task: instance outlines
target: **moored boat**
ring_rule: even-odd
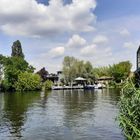
[[[86,85],[85,84],[84,89],[94,89],[95,88],[94,85]]]
[[[96,89],[102,89],[103,88],[101,84],[99,83],[97,84],[95,84],[94,87]]]

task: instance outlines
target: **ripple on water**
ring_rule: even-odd
[[[2,112],[0,109],[0,140],[8,140],[19,139],[24,140],[28,139],[41,140],[92,140],[124,140],[124,137],[123,137],[116,121],[115,121],[118,111],[117,104],[119,96],[119,93],[112,90],[111,91],[107,90],[86,91],[80,90],[76,90],[72,91],[53,91],[50,93],[45,94],[33,93],[18,95],[16,93],[11,95],[7,94],[4,94],[2,99],[0,95],[0,107],[3,101],[3,105]],[[11,100],[12,104],[9,102]]]

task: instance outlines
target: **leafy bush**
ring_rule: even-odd
[[[32,73],[34,70],[34,68],[28,64],[28,62],[21,57],[3,57],[1,61],[2,61],[1,64],[2,66],[3,64],[4,75],[3,88],[6,90],[15,90],[14,84],[15,84],[16,81],[17,83],[18,77],[19,74],[24,72],[27,71]]]
[[[120,83],[122,81],[126,80],[129,75],[131,71],[132,64],[128,61],[123,61],[117,64],[113,64],[115,65],[110,66],[109,70],[110,76],[114,78],[114,80],[116,83]]]
[[[124,86],[122,90],[121,97],[119,104],[119,109],[120,109],[119,113],[119,117],[118,118],[120,126],[122,129],[124,133],[128,140],[139,140],[140,138],[140,90],[135,88],[134,84],[131,82],[127,82]]]
[[[15,82],[14,86],[17,91],[30,91],[37,90],[41,89],[41,79],[39,75],[37,74],[30,73],[28,72],[23,72],[25,73],[21,73],[18,75],[18,79],[17,82]]]
[[[44,90],[50,90],[52,88],[53,82],[49,80],[48,80],[44,82]]]
[[[9,80],[5,79],[3,81],[2,79],[1,86],[1,90],[6,91],[10,90],[12,86],[8,81]]]

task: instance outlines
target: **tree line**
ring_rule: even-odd
[[[53,82],[47,81],[46,76],[49,73],[44,69],[46,68],[43,68],[39,71],[36,73],[34,73],[35,68],[28,63],[25,59],[25,56],[22,50],[22,46],[19,40],[18,40],[13,43],[11,56],[6,56],[0,55],[0,88],[3,90],[16,90],[20,91],[27,90],[40,90],[44,84],[46,86],[45,89],[50,89]],[[82,77],[87,79],[88,83],[92,84],[93,83],[99,78],[103,76],[106,76],[113,77],[115,83],[119,83],[125,80],[129,75],[131,71],[132,64],[128,61],[124,61],[117,64],[109,65],[110,66],[96,68],[92,66],[91,62],[87,61],[80,60],[74,57],[66,56],[63,61],[63,65],[62,72],[63,70],[64,79],[60,79],[63,84],[71,84],[74,79],[78,77]]]
[[[116,64],[111,65],[103,67],[93,67],[91,63],[92,62],[80,60],[75,58],[75,57],[66,56],[63,61],[63,70],[64,78],[66,83],[71,83],[75,78],[80,77],[86,78],[89,83],[93,83],[94,82],[99,78],[104,76],[108,77],[112,77],[113,78],[113,82],[117,83],[121,83],[123,81],[127,79],[131,72],[132,64],[131,65],[130,61],[123,61]]]
[[[19,40],[18,40],[14,42],[12,46],[12,51],[11,56],[6,56],[0,55],[0,73],[1,89],[4,90],[9,90],[11,91],[16,90],[20,91],[25,90],[37,90],[41,89],[41,79],[39,75],[34,73],[35,68],[33,66],[29,65],[29,63],[25,60],[24,55],[23,53],[21,44]]]

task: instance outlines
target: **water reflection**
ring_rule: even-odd
[[[42,139],[53,140],[57,139],[58,140],[72,140],[79,139],[88,140],[92,139],[101,140],[111,140],[109,139],[118,140],[122,140],[124,139],[118,126],[116,122],[115,123],[115,118],[118,112],[117,105],[119,98],[119,90],[96,90],[92,91],[76,90],[68,90],[66,91],[54,91],[45,93],[43,92],[16,93],[10,93],[0,94],[0,138],[5,140],[12,139]]]
[[[92,93],[89,91],[90,92],[78,91],[64,91],[63,95],[62,93],[63,97],[62,97],[64,100],[64,107],[65,115],[65,119],[69,120],[68,121],[72,119],[73,121],[75,117],[81,116],[82,113],[86,111],[92,110],[94,108],[95,104],[94,100],[96,100],[96,96]]]
[[[29,106],[31,106],[38,98],[39,100],[39,93],[34,92],[31,92],[27,93],[7,93],[3,94],[3,99],[4,105],[2,117],[4,120],[5,128],[3,129],[8,129],[9,131],[9,137],[22,137],[21,132],[23,130],[22,126],[23,126],[27,118],[26,112],[27,112]]]

